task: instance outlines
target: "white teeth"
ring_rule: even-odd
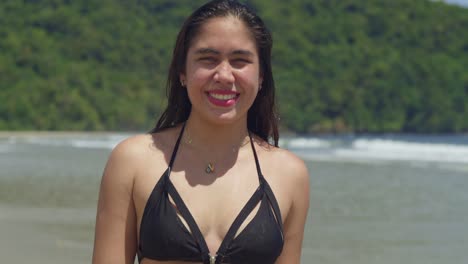
[[[216,99],[221,100],[229,100],[234,98],[237,96],[234,94],[218,94],[210,93],[210,96]]]

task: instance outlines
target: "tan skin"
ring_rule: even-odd
[[[200,32],[192,42],[188,52],[186,70],[179,76],[188,90],[189,97],[193,105],[170,178],[193,216],[205,239],[211,254],[215,254],[234,219],[258,186],[258,177],[247,130],[247,111],[255,98],[262,80],[260,73],[255,41],[243,23],[234,17],[212,18],[203,25]],[[134,263],[142,215],[148,198],[154,186],[167,168],[174,145],[181,129],[181,125],[152,135],[138,135],[121,142],[111,153],[102,178],[97,214],[93,264],[127,264]],[[277,264],[300,263],[301,249],[307,212],[309,204],[309,174],[303,162],[289,151],[273,147],[254,135],[254,142],[263,174],[270,185],[279,204],[284,226],[285,244]],[[228,106],[214,105],[209,97],[221,89],[233,90],[238,94],[235,104]],[[184,264],[188,262],[173,261],[167,262],[143,259],[142,264]],[[215,162],[215,173],[209,174],[204,172],[207,161]],[[257,206],[240,228],[240,233],[254,216]]]

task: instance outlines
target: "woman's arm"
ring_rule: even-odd
[[[105,168],[101,183],[97,211],[94,248],[92,264],[133,264],[134,262],[137,244],[137,235],[135,206],[132,197],[133,185],[136,163],[133,157],[135,157],[131,140],[126,140],[118,145],[112,152]]]
[[[276,262],[276,264],[300,264],[302,245],[306,220],[309,204],[309,173],[304,163],[294,156],[295,161],[290,164],[295,164],[294,169],[289,171],[295,171],[294,175],[291,175],[291,179],[284,179],[287,180],[293,180],[291,195],[292,195],[292,204],[285,219],[284,228],[284,245],[282,253]]]

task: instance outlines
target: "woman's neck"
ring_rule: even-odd
[[[190,143],[194,148],[201,148],[214,153],[221,153],[227,149],[240,148],[245,145],[245,143],[249,141],[249,134],[247,126],[247,120],[243,119],[237,120],[227,124],[218,124],[202,120],[190,115],[186,123],[183,139],[186,143]]]

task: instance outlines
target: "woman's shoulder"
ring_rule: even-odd
[[[124,139],[115,146],[112,151],[111,156],[115,156],[123,158],[130,159],[136,156],[141,156],[136,154],[141,154],[142,151],[145,151],[148,146],[152,144],[152,136],[149,134],[137,134]]]
[[[112,169],[113,170],[117,170],[134,171],[138,166],[145,152],[147,151],[145,146],[151,145],[151,135],[147,134],[140,134],[131,136],[121,141],[113,148],[111,152],[106,166],[106,170]]]
[[[137,134],[129,137],[123,140],[116,145],[112,151],[118,155],[128,156],[128,158],[138,156],[135,154],[143,154],[147,152],[153,152],[164,151],[165,148],[168,147],[169,143],[174,141],[175,136],[176,132],[176,128],[169,128],[159,132],[153,133]]]
[[[171,127],[170,129],[166,129],[156,133],[137,134],[129,137],[123,140],[116,145],[112,151],[111,156],[116,156],[124,159],[128,161],[138,161],[139,159],[143,159],[149,156],[146,154],[156,155],[161,154],[167,149],[171,147],[171,144],[174,140],[176,129]]]
[[[307,167],[304,161],[294,153],[288,150],[270,145],[262,144],[260,147],[259,159],[263,175],[267,180],[273,191],[282,211],[282,216],[287,217],[292,212],[291,208],[300,206],[303,202],[308,200],[310,185],[310,175]],[[305,204],[303,208],[307,207]]]
[[[303,184],[308,181],[309,176],[309,172],[307,167],[304,161],[298,156],[289,150],[278,147],[273,146],[265,142],[260,142],[259,144],[262,150],[264,162],[264,168],[261,170],[266,170],[276,175],[282,179],[286,177],[288,178],[288,182],[295,182],[298,184]]]
[[[110,172],[114,175],[121,175],[126,178],[128,177],[132,178],[148,168],[149,164],[158,166],[165,166],[165,156],[172,148],[174,129],[168,129],[157,133],[147,134],[139,134],[131,136],[123,140],[116,145],[111,152],[106,165],[106,171]]]

